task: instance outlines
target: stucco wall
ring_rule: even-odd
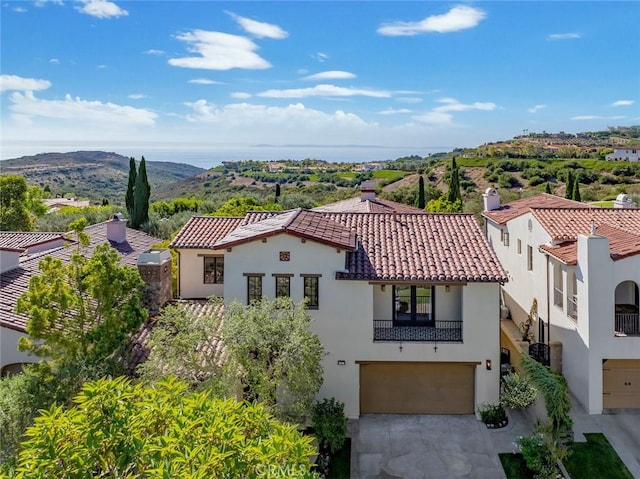
[[[2,327],[0,330],[0,369],[7,365],[17,363],[30,363],[37,362],[39,358],[29,355],[25,352],[19,352],[17,349],[17,345],[20,337],[24,336],[24,334],[11,329]]]
[[[225,252],[225,301],[239,300],[246,304],[247,296],[247,280],[243,273],[263,273],[263,296],[273,298],[275,287],[274,273],[293,273],[291,280],[291,296],[295,302],[303,299],[303,281],[299,274],[321,274],[319,281],[319,309],[309,311],[313,319],[312,328],[319,336],[325,348],[323,364],[325,379],[319,397],[333,397],[345,403],[345,413],[349,418],[359,417],[359,361],[407,361],[474,362],[481,363],[476,369],[476,405],[497,402],[499,379],[499,309],[497,284],[471,284],[461,287],[452,287],[447,294],[442,287],[436,294],[437,315],[441,315],[439,307],[452,306],[453,316],[464,320],[463,332],[464,343],[373,342],[373,319],[391,319],[391,286],[386,284],[384,293],[379,285],[373,285],[365,281],[335,280],[335,272],[344,268],[345,252],[311,241],[302,242],[299,238],[283,234],[266,239],[266,243],[259,241],[233,247],[232,252]],[[279,251],[290,251],[290,262],[279,261]],[[493,368],[489,372],[485,366],[486,359],[492,360]],[[449,315],[443,309],[442,320]]]
[[[179,257],[179,286],[178,297],[184,299],[196,299],[207,298],[211,296],[223,296],[224,288],[224,284],[204,284],[204,264],[203,255],[212,256],[224,256],[223,251],[215,251],[208,249],[178,249]],[[226,282],[226,262],[225,265],[225,277],[224,281]]]

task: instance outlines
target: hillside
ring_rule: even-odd
[[[92,151],[80,151],[65,153],[47,153],[7,160],[0,162],[0,174],[5,175],[13,174],[24,176],[29,184],[36,184],[44,188],[48,186],[53,196],[73,193],[76,197],[89,199],[95,202],[100,202],[105,198],[112,202],[123,202],[126,191],[129,167],[129,158],[112,152]],[[193,166],[179,163],[146,161],[148,179],[152,189],[152,201],[155,190],[196,175],[206,170]]]

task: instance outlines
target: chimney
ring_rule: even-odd
[[[361,202],[368,201],[375,201],[376,197],[375,186],[375,182],[369,181],[362,183],[360,188],[361,190]]]
[[[26,250],[17,248],[0,248],[0,273],[4,273],[13,269],[17,268],[19,265],[20,255]]]
[[[484,194],[482,194],[484,206],[484,211],[490,211],[495,210],[500,208],[500,197],[495,188],[487,188]]]
[[[140,275],[145,283],[143,298],[143,304],[151,314],[157,314],[163,306],[173,298],[172,279],[172,260],[170,251],[167,249],[151,249],[140,254],[137,264]]]
[[[636,203],[633,201],[629,195],[621,193],[616,198],[613,203],[613,207],[616,209],[635,208],[637,207]]]
[[[126,221],[122,213],[115,213],[112,217],[106,224],[107,228],[107,238],[110,242],[114,242],[119,244],[126,242]]]

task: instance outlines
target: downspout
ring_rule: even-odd
[[[545,253],[546,259],[546,298],[547,320],[547,345],[550,345],[550,332],[551,328],[550,315],[550,307],[549,300],[550,302],[549,283],[549,254]]]

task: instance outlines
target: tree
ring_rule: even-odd
[[[134,193],[133,218],[132,227],[138,229],[149,220],[149,210],[150,188],[147,177],[146,168],[146,162],[144,156],[141,159],[135,182]]]
[[[277,204],[260,205],[257,199],[253,197],[234,197],[227,201],[219,208],[215,211],[214,216],[232,216],[241,217],[246,215],[250,211],[277,211],[282,210],[281,206]]]
[[[449,202],[453,204],[458,200],[462,201],[460,189],[459,169],[456,162],[455,157],[453,157],[450,169],[450,179],[446,198]]]
[[[27,203],[28,189],[26,181],[24,177],[15,175],[0,176],[0,230],[5,231],[32,231],[35,223],[35,217],[30,213]]]
[[[128,183],[127,190],[125,198],[125,203],[128,214],[130,219],[133,220],[134,210],[134,193],[136,182],[137,173],[136,168],[135,158],[131,156],[130,161],[130,166],[128,178]]]
[[[426,205],[425,196],[425,188],[424,179],[422,175],[419,177],[418,188],[418,195],[417,204],[418,208],[423,209],[424,209]]]
[[[545,192],[548,194],[552,194],[552,192],[551,187],[549,182],[547,180],[545,188]]]
[[[572,200],[580,202],[581,200],[581,196],[579,188],[579,178],[576,178],[574,182],[572,196]]]
[[[281,188],[279,183],[276,183],[275,190],[275,203],[278,203],[279,198],[281,194]]]
[[[296,305],[288,298],[278,298],[274,300],[265,299],[247,306],[241,304],[237,301],[225,306],[224,321],[222,332],[228,355],[227,367],[231,373],[236,375],[248,399],[262,401],[278,418],[294,421],[298,421],[310,413],[314,398],[322,383],[322,369],[320,363],[324,353],[319,337],[310,331],[309,326],[311,320],[303,302]]]
[[[26,325],[27,336],[20,338],[19,349],[44,358],[51,358],[57,367],[69,364],[84,364],[102,367],[123,343],[130,333],[139,327],[147,314],[140,304],[143,281],[135,268],[120,266],[120,255],[107,244],[98,245],[89,258],[83,248],[89,240],[83,230],[86,220],[82,219],[71,224],[78,237],[78,244],[68,263],[48,255],[39,264],[40,274],[30,278],[29,289],[18,298],[16,312],[29,316]]]
[[[317,474],[311,471],[310,457],[314,454],[311,437],[302,435],[296,428],[278,422],[259,404],[246,404],[237,401],[214,399],[208,391],[190,392],[189,385],[170,377],[152,386],[134,384],[124,378],[98,380],[86,384],[75,400],[77,406],[67,410],[54,406],[43,413],[27,431],[27,438],[19,455],[16,479],[43,479],[53,477],[179,477],[187,479],[221,477],[317,478]]]
[[[437,213],[459,213],[463,211],[463,205],[461,200],[459,199],[452,203],[449,201],[445,195],[444,195],[436,199],[430,200],[427,204],[425,211]]]
[[[573,195],[574,183],[574,179],[573,172],[570,170],[567,171],[566,180],[566,188],[565,197],[568,199],[572,199]]]

